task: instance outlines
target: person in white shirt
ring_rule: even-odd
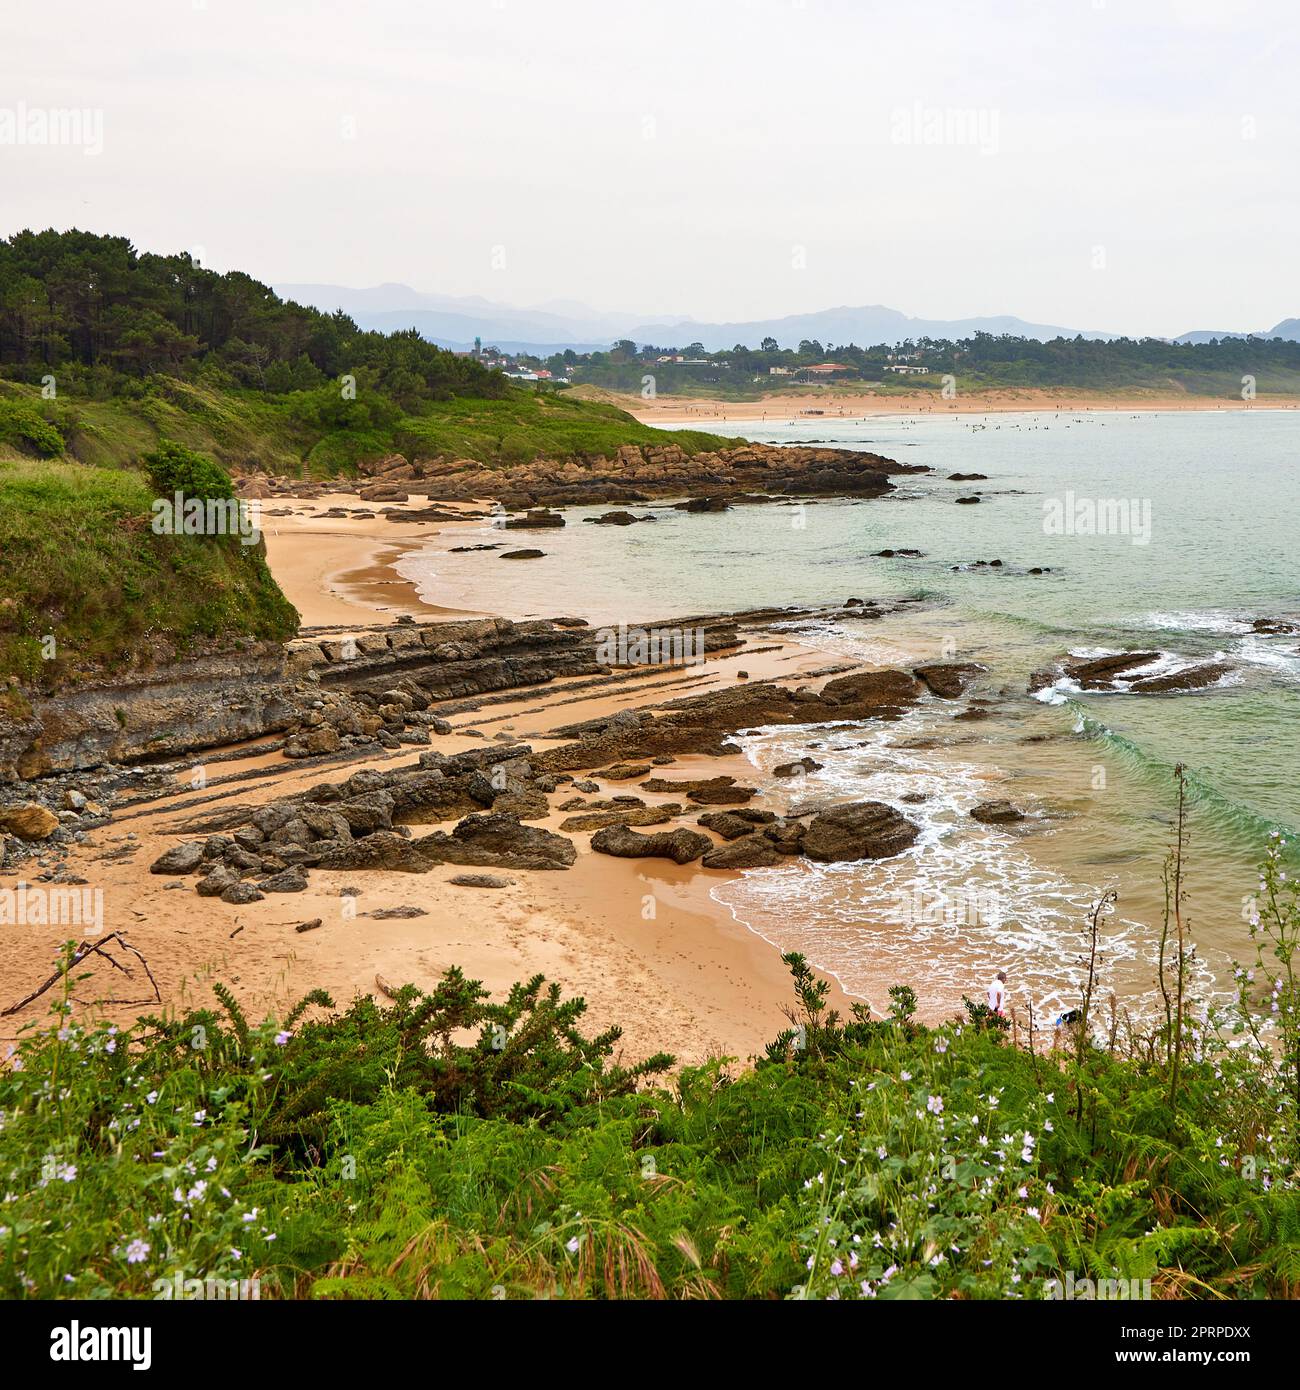
[[[1006,987],[1007,975],[1005,971],[999,970],[987,989],[988,1006],[991,1012],[999,1016],[1004,1016],[1004,1010],[1007,992]]]

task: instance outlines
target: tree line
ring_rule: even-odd
[[[362,330],[342,311],[331,314],[280,299],[270,287],[239,271],[220,274],[199,265],[189,253],[165,255],[138,252],[127,238],[76,231],[22,231],[0,242],[0,375],[35,382],[47,373],[78,378],[96,394],[113,395],[131,380],[159,373],[185,377],[204,376],[216,382],[275,394],[312,390],[341,375],[363,373],[367,382],[408,409],[423,401],[463,396],[501,398],[511,389],[505,379],[476,360],[439,349],[412,330],[390,334]]]

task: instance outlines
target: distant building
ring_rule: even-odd
[[[769,376],[787,376],[791,375],[791,369],[787,367],[773,366],[768,369]]]
[[[909,365],[905,363],[888,364],[884,370],[900,374],[929,374],[929,368],[919,365]]]

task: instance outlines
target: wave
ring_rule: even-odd
[[[1293,840],[1296,829],[1283,822],[1266,816],[1227,795],[1201,770],[1183,765],[1189,804],[1245,849],[1257,852],[1274,830]],[[1074,732],[1102,744],[1124,769],[1155,789],[1166,792],[1174,776],[1174,763],[1153,753],[1134,740],[1116,732],[1089,712],[1081,703],[1067,699],[1066,703],[1076,717]]]
[[[1036,860],[1022,834],[973,821],[968,812],[996,792],[986,767],[905,745],[934,731],[934,711],[922,705],[883,729],[810,726],[755,729],[739,740],[774,807],[799,815],[845,799],[877,799],[899,807],[920,829],[913,847],[890,860],[824,865],[803,861],[746,874],[714,889],[713,896],[746,925],[785,950],[797,949],[879,1009],[891,984],[910,982],[929,1008],[957,1008],[964,993],[977,997],[997,969],[1010,971],[1018,999],[1032,999],[1038,1018],[1050,1018],[1078,1000],[1083,923],[1104,886],[1070,879]],[[1153,935],[1145,925],[1115,916],[1106,926],[1108,964],[1131,963],[1134,975],[1144,980],[1155,959]],[[825,766],[803,778],[774,779],[771,769],[809,749]]]

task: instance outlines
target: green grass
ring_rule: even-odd
[[[409,446],[402,452],[461,457],[489,464],[526,463],[538,458],[561,460],[576,456],[604,455],[611,458],[622,444],[659,445],[674,443],[690,454],[738,442],[700,431],[675,431],[670,434],[641,423],[614,405],[576,399],[559,393],[520,393],[501,401],[457,400],[432,406],[419,416],[407,416],[398,423],[398,437]]]
[[[91,672],[123,669],[170,655],[223,646],[240,637],[285,639],[297,629],[297,615],[269,574],[261,545],[244,546],[237,537],[156,536],[149,525],[156,491],[141,471],[67,463],[0,460],[0,613],[0,671],[47,690]]]
[[[597,455],[612,456],[621,445],[674,443],[690,454],[736,442],[700,431],[658,431],[612,405],[584,401],[555,392],[512,391],[505,400],[464,398],[425,403],[415,414],[404,414],[390,402],[379,400],[373,412],[360,408],[366,401],[364,386],[358,396],[358,408],[324,424],[320,419],[321,392],[274,395],[155,375],[134,393],[99,399],[62,396],[55,402],[41,401],[38,389],[0,382],[0,459],[55,455],[102,467],[132,467],[164,437],[201,451],[231,470],[259,468],[270,473],[321,478],[355,475],[358,463],[398,452],[410,457],[442,455],[493,465]]]

